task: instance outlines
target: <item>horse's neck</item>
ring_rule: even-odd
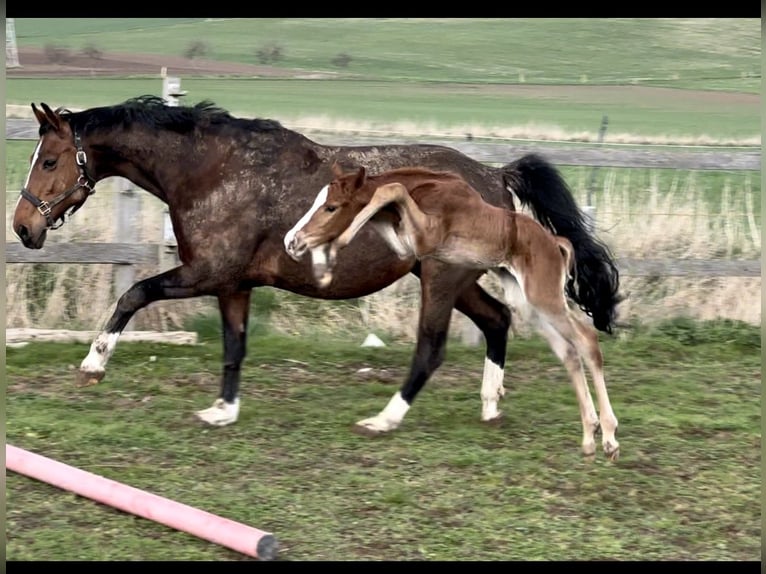
[[[180,163],[170,155],[168,151],[174,148],[168,136],[162,137],[147,132],[129,133],[122,130],[114,129],[108,135],[94,135],[90,142],[96,167],[96,179],[98,180],[113,176],[122,177],[159,198],[167,203],[166,189],[162,187],[162,182],[171,179],[173,170],[178,171]],[[193,158],[185,157],[184,161],[191,165],[195,165]]]

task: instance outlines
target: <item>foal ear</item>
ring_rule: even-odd
[[[60,127],[60,116],[51,109],[46,103],[42,102],[41,105],[42,108],[45,113],[45,118],[47,122],[51,124],[54,130],[58,131]],[[39,115],[38,118],[39,121]]]
[[[343,171],[341,166],[340,165],[336,159],[332,164],[331,168],[334,176],[337,178],[341,177],[343,175]]]
[[[356,189],[361,188],[364,184],[366,180],[366,170],[364,166],[360,166],[355,178],[354,184]]]

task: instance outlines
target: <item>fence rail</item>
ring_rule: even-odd
[[[161,253],[166,248],[166,244],[94,243],[77,243],[51,244],[40,250],[30,250],[17,243],[6,243],[6,263],[57,263],[80,264],[115,264],[122,265],[145,264],[159,264],[161,260]],[[622,274],[630,276],[727,276],[756,277],[761,275],[761,260],[727,260],[618,258],[616,262]]]

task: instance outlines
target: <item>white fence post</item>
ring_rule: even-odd
[[[133,188],[133,184],[129,180],[119,177],[116,185],[117,191],[115,204],[117,225],[116,226],[116,241],[120,243],[140,243],[138,225],[141,212],[141,195]],[[134,265],[117,265],[114,274],[114,298],[117,299],[136,282]],[[125,327],[126,331],[133,330],[133,319]]]

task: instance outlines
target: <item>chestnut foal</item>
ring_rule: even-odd
[[[585,455],[595,455],[595,432],[601,426],[603,451],[613,461],[619,456],[619,444],[615,437],[618,424],[608,397],[603,371],[603,359],[596,330],[591,324],[581,321],[566,303],[565,285],[574,269],[574,250],[569,239],[552,234],[532,217],[488,204],[459,174],[404,167],[370,176],[364,166],[345,175],[336,163],[332,168],[336,178],[322,191],[327,197],[297,231],[287,250],[296,259],[310,249],[315,277],[320,286],[330,284],[337,253],[351,242],[368,221],[400,257],[433,258],[452,265],[492,271],[500,278],[508,303],[529,320],[550,345],[569,373],[578,400],[583,429],[582,450]],[[410,406],[397,393],[381,413],[360,423],[372,429],[391,430],[399,425]],[[481,391],[483,421],[499,417],[498,400],[504,393],[502,381],[485,378]],[[599,405],[600,418],[596,412],[582,365],[583,360],[591,373]]]

